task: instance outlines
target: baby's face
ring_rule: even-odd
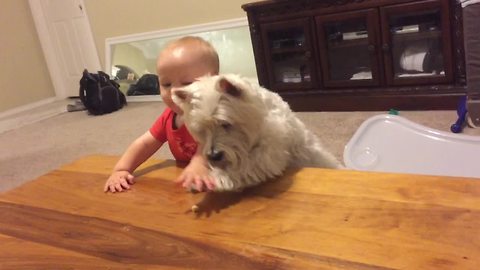
[[[173,102],[171,97],[172,93],[176,89],[187,86],[196,80],[197,78],[208,75],[214,75],[215,72],[213,68],[206,64],[201,53],[196,50],[188,50],[182,47],[179,47],[162,52],[157,63],[157,72],[159,77],[160,91],[161,96],[166,105],[178,114],[182,114],[181,109]]]

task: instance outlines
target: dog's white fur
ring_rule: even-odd
[[[194,138],[198,141],[202,151],[208,158],[212,176],[215,180],[216,190],[221,191],[240,190],[246,187],[256,185],[282,174],[287,167],[292,166],[298,167],[309,166],[332,168],[338,168],[343,167],[331,154],[324,150],[319,140],[295,115],[279,95],[236,75],[229,74],[202,78],[187,87],[173,92],[172,97],[174,102],[183,110],[185,123]]]

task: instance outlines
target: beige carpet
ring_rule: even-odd
[[[102,154],[121,155],[128,145],[137,137],[146,131],[165,107],[161,102],[147,102],[145,103],[130,103],[126,108],[108,115],[98,116],[87,115],[85,111],[61,114],[42,121],[0,134],[0,191],[5,191],[20,185],[62,165],[73,161],[83,156],[93,154]],[[338,158],[343,160],[343,148],[363,121],[370,117],[385,112],[318,112],[314,113],[298,113],[299,117],[321,138],[326,148],[332,152]],[[456,113],[452,111],[432,111],[416,112],[400,111],[401,115],[411,120],[424,125],[442,130],[449,131],[450,126],[456,119]],[[169,149],[165,146],[154,155],[158,158],[172,158]],[[480,135],[480,129],[472,129],[466,128],[464,134]]]

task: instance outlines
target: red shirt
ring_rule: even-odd
[[[181,161],[190,161],[193,156],[196,152],[197,144],[188,131],[185,125],[182,125],[179,129],[174,129],[175,123],[174,125],[175,113],[168,107],[162,114],[155,122],[150,129],[150,132],[155,139],[162,143],[168,141],[169,147],[171,152],[176,160]]]

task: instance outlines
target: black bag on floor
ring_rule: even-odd
[[[79,93],[81,101],[89,112],[94,115],[99,115],[113,112],[120,109],[127,104],[125,96],[119,89],[119,84],[110,79],[109,75],[101,71],[98,72],[98,74],[90,73],[85,69],[82,77],[80,81],[80,89]]]
[[[127,96],[149,95],[156,95],[160,94],[159,89],[158,76],[154,74],[144,74],[135,84],[131,84],[127,92]]]

